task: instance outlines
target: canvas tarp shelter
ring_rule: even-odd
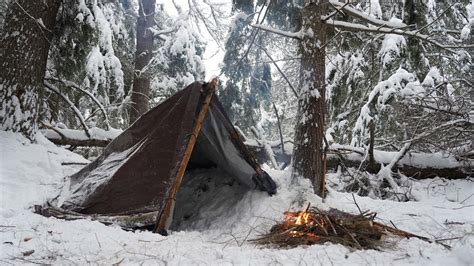
[[[276,185],[269,175],[263,171],[249,152],[214,94],[215,82],[205,83],[195,82],[143,115],[126,130],[109,144],[97,159],[72,176],[58,198],[58,204],[63,209],[86,214],[117,215],[129,215],[156,211],[158,215],[155,230],[163,230],[172,210],[174,199],[186,168],[199,168],[218,167],[250,189],[258,189],[272,194],[276,193]]]

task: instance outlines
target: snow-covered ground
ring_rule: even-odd
[[[240,201],[232,205],[216,204],[201,214],[210,222],[196,223],[194,231],[173,232],[167,237],[149,232],[128,232],[113,226],[106,226],[97,222],[88,220],[65,221],[33,214],[31,207],[57,194],[65,176],[78,170],[82,166],[62,165],[62,163],[83,163],[87,161],[78,155],[57,147],[42,137],[37,144],[30,144],[22,135],[0,131],[0,264],[37,263],[70,264],[119,264],[220,265],[320,265],[403,265],[407,264],[426,265],[474,265],[474,182],[469,180],[446,181],[439,178],[414,182],[413,193],[419,201],[397,202],[355,196],[360,208],[376,211],[383,222],[392,221],[398,228],[435,239],[457,238],[442,242],[452,246],[451,251],[436,243],[430,243],[417,239],[390,239],[394,243],[378,251],[373,250],[353,251],[339,245],[330,244],[307,246],[289,249],[263,248],[246,241],[269,229],[275,220],[282,219],[282,212],[289,209],[298,209],[308,201],[321,208],[333,207],[352,212],[358,212],[351,195],[331,190],[325,203],[312,194],[308,182],[290,186],[290,175],[288,171],[278,171],[267,169],[279,185],[279,193],[272,197],[258,191],[246,192]],[[225,200],[225,195],[217,195],[215,201]]]

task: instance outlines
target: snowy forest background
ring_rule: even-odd
[[[441,175],[466,175],[473,155],[472,121],[473,109],[472,27],[474,19],[473,4],[468,1],[398,1],[392,0],[358,1],[351,4],[329,1],[330,6],[323,14],[325,43],[318,43],[320,48],[304,45],[312,31],[304,25],[303,1],[261,1],[239,0],[224,2],[200,1],[84,1],[52,1],[28,3],[23,6],[16,1],[4,1],[1,5],[2,44],[1,107],[2,129],[22,132],[33,141],[38,130],[58,144],[70,144],[70,148],[90,157],[96,155],[98,150],[76,146],[102,146],[137,119],[142,114],[191,82],[217,76],[221,79],[218,95],[226,110],[248,144],[257,146],[263,160],[278,170],[287,166],[293,151],[304,150],[305,142],[312,142],[309,132],[320,131],[312,150],[324,150],[324,156],[345,156],[347,166],[358,166],[356,171],[343,167],[351,177],[345,187],[362,195],[381,197],[403,194],[407,179],[403,174],[389,174],[408,153],[431,154],[454,161]],[[294,166],[297,172],[308,178],[298,163],[312,156],[318,161],[320,152],[312,155],[306,150],[295,154]],[[16,48],[17,37],[23,41],[38,37],[44,40],[42,47]],[[311,127],[311,110],[320,108],[325,114],[317,123],[324,123],[324,128]],[[319,83],[325,83],[309,94],[307,74],[314,70]],[[325,66],[311,66],[311,52],[323,50]],[[304,109],[305,98],[315,103],[321,94],[326,97],[324,103]],[[376,160],[377,151],[395,152],[398,156]],[[379,175],[379,180],[363,177],[365,170]],[[363,157],[350,161],[347,152],[357,153]],[[379,189],[388,184],[392,192],[388,194]],[[390,171],[381,171],[381,162],[389,165]],[[464,168],[452,173],[451,168]],[[432,167],[422,163],[421,168]],[[32,20],[39,15],[45,18]],[[50,17],[46,27],[45,17]]]
[[[368,264],[404,263],[429,264],[433,261],[469,265],[472,261],[473,235],[474,95],[473,40],[474,2],[466,0],[371,0],[346,2],[333,0],[172,0],[8,0],[0,2],[0,118],[1,122],[0,199],[0,258],[1,262],[76,263],[154,263],[189,264],[200,260],[236,264],[297,264],[294,257],[309,264],[347,263]],[[132,233],[86,220],[68,223],[34,215],[29,208],[50,198],[64,183],[64,177],[95,158],[105,146],[144,113],[195,81],[208,81],[216,75],[220,81],[216,94],[245,142],[277,183],[279,191],[273,198],[250,192],[234,205],[226,205],[223,194],[218,199],[223,206],[205,209],[207,227],[189,226],[197,232],[176,232],[166,239],[147,232]],[[389,254],[364,251],[351,253],[341,246],[327,245],[317,248],[282,251],[259,249],[244,243],[249,237],[269,228],[268,219],[277,219],[286,208],[303,207],[306,202],[352,211],[362,208],[376,209],[386,221],[452,245],[453,251],[421,241],[403,239],[395,252]],[[150,247],[164,252],[151,255],[145,251]],[[79,235],[87,249],[75,240]],[[187,249],[178,252],[178,243]],[[322,196],[327,192],[326,202],[316,195]],[[13,245],[13,238],[23,244]]]

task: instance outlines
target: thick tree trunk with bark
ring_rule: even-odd
[[[1,129],[20,132],[33,141],[38,127],[37,125],[38,103],[40,91],[42,90],[48,55],[58,10],[61,2],[60,0],[44,0],[40,1],[24,0],[14,0],[9,3],[4,25],[1,35],[0,61],[1,66],[0,77],[0,100],[1,106],[0,111]]]
[[[154,24],[155,4],[156,0],[139,0],[139,14],[137,22],[137,43],[135,59],[135,69],[132,92],[131,98],[130,123],[133,123],[136,119],[149,110],[149,102],[150,84],[151,78],[143,69],[148,65],[152,58],[153,42],[154,38],[153,33],[149,30]]]
[[[313,184],[315,193],[321,196],[323,192],[325,170],[323,156],[324,123],[325,109],[325,49],[323,46],[326,42],[326,24],[319,18],[326,13],[326,10],[328,5],[327,1],[305,0],[305,5],[303,11],[303,22],[302,29],[305,34],[300,43],[301,65],[301,81],[298,108],[298,118],[295,135],[295,142],[293,164],[294,170],[293,175],[310,179]]]

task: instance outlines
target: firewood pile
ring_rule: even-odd
[[[293,247],[303,245],[321,244],[327,242],[341,244],[350,248],[361,249],[377,249],[386,243],[386,236],[414,237],[426,240],[428,239],[375,221],[376,212],[366,211],[356,215],[334,209],[326,211],[308,205],[307,209],[297,212],[283,212],[286,217],[284,221],[273,226],[268,234],[263,235],[251,241],[261,245],[284,247]]]

